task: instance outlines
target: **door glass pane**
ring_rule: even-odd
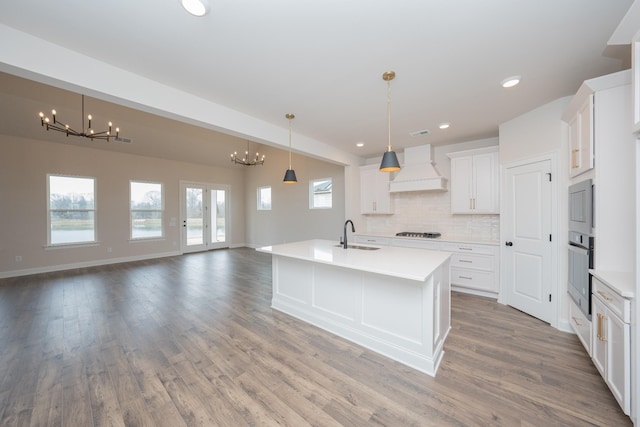
[[[211,205],[212,207],[211,212],[212,214],[211,223],[215,226],[211,227],[212,232],[211,241],[214,242],[226,242],[225,212],[226,212],[225,190],[211,190]]]
[[[186,220],[187,236],[187,246],[196,245],[200,245],[204,243],[203,224],[203,190],[199,188],[186,188],[186,212],[187,216]]]

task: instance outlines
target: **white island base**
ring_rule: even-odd
[[[374,251],[336,248],[334,242],[319,240],[306,241],[260,248],[260,252],[272,253],[273,275],[273,288],[272,307],[430,375],[435,375],[444,353],[443,345],[450,328],[449,253],[386,246]]]

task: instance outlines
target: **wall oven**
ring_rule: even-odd
[[[593,268],[594,254],[594,237],[573,231],[569,231],[568,268],[568,291],[570,296],[579,308],[590,321],[591,319],[591,277],[588,269]]]
[[[592,229],[594,224],[593,211],[593,187],[592,180],[590,179],[574,184],[569,187],[569,231],[579,232],[585,235],[592,235]]]
[[[591,277],[588,270],[594,268],[594,247],[593,228],[594,224],[593,207],[593,181],[589,179],[569,186],[569,220],[568,273],[568,292],[570,296],[587,318],[591,321]]]

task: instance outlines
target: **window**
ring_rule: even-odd
[[[311,209],[328,209],[332,207],[332,178],[323,178],[323,179],[310,180],[310,195],[309,200]]]
[[[163,237],[163,191],[161,183],[148,182],[130,181],[131,239],[139,239]]]
[[[271,186],[265,187],[259,187],[257,191],[257,210],[271,210]]]
[[[90,177],[78,177],[54,175],[48,175],[48,244],[51,245],[96,242],[95,223],[95,179]]]

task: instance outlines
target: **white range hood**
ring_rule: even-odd
[[[419,146],[406,148],[404,151],[404,164],[401,169],[395,174],[395,178],[390,183],[390,192],[427,191],[447,191],[447,178],[442,177],[435,167],[435,163],[432,159],[433,153],[433,149],[430,144]]]

